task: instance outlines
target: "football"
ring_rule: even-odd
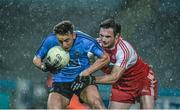
[[[55,46],[51,48],[50,48],[46,56],[46,59],[48,63],[56,68],[60,69],[58,68],[64,68],[68,64],[70,59],[69,52],[65,51],[61,46]]]

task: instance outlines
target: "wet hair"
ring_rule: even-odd
[[[112,28],[115,36],[116,35],[119,33],[121,33],[121,25],[116,23],[114,19],[110,18],[108,19],[107,19],[101,22],[100,24],[100,28],[107,28],[105,29],[110,28]]]
[[[61,22],[56,25],[55,25],[53,30],[55,33],[56,34],[65,35],[72,34],[74,29],[74,26],[71,21],[65,20]]]

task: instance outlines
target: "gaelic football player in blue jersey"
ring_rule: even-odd
[[[37,51],[34,57],[33,62],[35,66],[44,71],[50,71],[53,75],[52,80],[53,78],[52,90],[51,88],[50,93],[48,99],[48,108],[51,109],[59,109],[66,108],[70,101],[73,95],[74,94],[78,95],[80,100],[90,106],[90,108],[95,109],[101,109],[105,108],[97,88],[95,84],[95,80],[94,76],[90,75],[91,74],[101,68],[108,63],[109,63],[109,59],[108,55],[104,52],[100,45],[90,36],[80,31],[74,31],[74,27],[72,23],[69,21],[62,21],[54,27],[54,32],[47,36],[43,41],[41,45]],[[69,51],[70,56],[70,60],[69,64],[65,67],[60,69],[57,69],[51,65],[47,64],[44,59],[47,53],[50,48],[54,47],[55,46],[61,46],[64,50]],[[90,64],[87,53],[90,52],[94,54],[98,58],[91,66]],[[73,90],[72,86],[72,84],[74,88],[73,82],[77,82],[75,86],[82,86],[84,87],[80,90]],[[79,85],[77,84],[78,80],[80,82]]]

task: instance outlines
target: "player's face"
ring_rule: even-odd
[[[115,44],[116,38],[114,35],[113,29],[111,28],[106,28],[108,29],[104,28],[100,28],[99,37],[102,42],[102,46],[105,48],[113,48]]]
[[[75,36],[74,34],[63,35],[57,34],[57,37],[62,45],[63,48],[67,51],[72,47]]]

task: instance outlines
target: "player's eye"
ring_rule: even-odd
[[[71,40],[69,39],[65,39],[64,42],[69,42]]]
[[[63,42],[69,42],[71,40],[69,39],[65,39],[63,40],[59,40],[59,42],[63,44]]]
[[[101,34],[99,34],[99,36],[100,38],[105,37]]]
[[[103,36],[106,38],[110,38],[112,36]]]

